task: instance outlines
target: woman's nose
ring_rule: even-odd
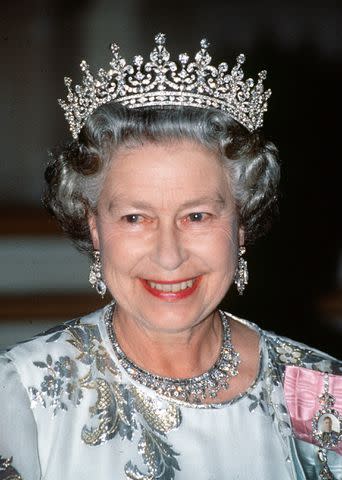
[[[158,231],[156,234],[153,256],[153,261],[164,269],[170,271],[175,270],[187,259],[187,255],[182,236],[182,232],[178,230],[176,225],[170,223],[166,225],[159,225]]]

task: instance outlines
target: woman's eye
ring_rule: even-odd
[[[200,222],[202,221],[206,218],[206,214],[201,212],[194,212],[196,213],[191,213],[188,217],[191,222]]]
[[[141,220],[141,216],[137,214],[131,214],[123,217],[123,219],[127,222],[132,224],[139,223]]]

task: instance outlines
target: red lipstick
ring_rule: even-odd
[[[152,287],[149,282],[145,279],[140,279],[143,286],[146,290],[154,296],[163,300],[169,301],[170,302],[175,301],[186,298],[192,294],[197,288],[199,284],[202,277],[196,277],[194,280],[193,285],[177,292],[172,292],[170,291],[166,292]],[[164,284],[170,285],[179,283],[191,280],[192,279],[183,279],[185,280],[169,281],[153,281],[153,283]]]

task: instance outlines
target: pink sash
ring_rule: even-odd
[[[313,443],[317,443],[313,437],[312,422],[313,418],[322,407],[318,397],[323,393],[324,387],[323,381],[324,379],[324,373],[297,366],[287,366],[285,372],[285,381],[284,386],[286,403],[290,414],[294,433],[296,437],[307,442]],[[335,397],[335,403],[333,407],[342,416],[342,376],[329,374],[329,393]],[[337,447],[331,449],[342,455],[342,442],[340,441]]]

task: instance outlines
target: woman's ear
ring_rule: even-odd
[[[239,227],[239,246],[244,246],[245,244],[245,232],[244,227]]]
[[[93,213],[88,216],[88,224],[92,241],[94,249],[95,250],[99,250],[99,244],[100,246],[98,231],[96,219],[95,215]]]

